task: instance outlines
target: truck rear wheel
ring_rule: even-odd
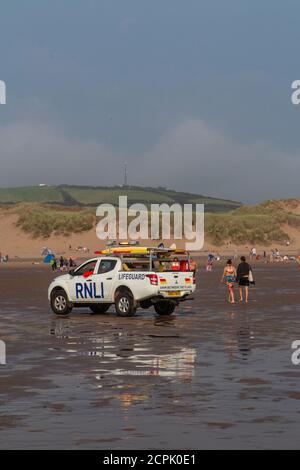
[[[132,295],[129,291],[119,291],[121,292],[117,293],[115,301],[115,305],[116,311],[119,316],[126,317],[133,316],[135,313],[137,309],[135,305],[134,299]]]
[[[62,289],[61,289],[54,291],[51,297],[51,302],[50,302],[52,310],[55,314],[60,315],[68,315],[72,310],[72,306],[69,302],[66,292]]]
[[[110,306],[110,304],[97,304],[93,305],[90,305],[89,307],[92,312],[92,313],[97,314],[102,314],[106,313]]]
[[[154,308],[157,314],[160,315],[170,315],[174,312],[176,305],[172,302],[163,301],[155,303]]]

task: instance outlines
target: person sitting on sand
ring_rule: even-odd
[[[231,303],[235,303],[234,292],[233,287],[234,289],[234,283],[236,282],[236,278],[237,272],[236,274],[236,269],[233,265],[231,259],[229,259],[224,269],[223,274],[221,280],[222,283],[225,282],[228,288],[228,301]]]
[[[243,302],[244,299],[243,294],[243,288],[245,291],[245,302],[248,303],[249,297],[249,291],[250,279],[249,281],[250,270],[252,273],[252,269],[250,265],[246,262],[246,259],[243,255],[241,258],[241,262],[238,267],[237,272],[237,281],[239,284],[239,288],[240,302]]]

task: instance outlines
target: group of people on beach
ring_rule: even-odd
[[[62,256],[61,256],[58,261],[54,256],[51,260],[50,263],[51,267],[54,272],[58,270],[62,271],[66,271],[70,268],[71,268],[75,267],[75,263],[71,256],[69,259],[67,259]]]
[[[231,259],[228,260],[225,267],[222,275],[221,282],[226,284],[228,289],[228,301],[233,304],[235,303],[234,287],[237,282],[239,286],[239,301],[248,303],[249,299],[249,288],[250,284],[254,284],[252,268],[247,262],[245,257],[243,255],[237,269],[234,266]]]

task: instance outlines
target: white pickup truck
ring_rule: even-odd
[[[69,273],[55,278],[49,287],[48,296],[53,312],[59,315],[66,315],[70,313],[73,307],[89,307],[93,313],[104,313],[114,304],[117,314],[124,317],[134,315],[138,307],[145,309],[153,306],[158,315],[171,315],[179,303],[188,299],[195,290],[195,273],[189,270],[188,263],[183,271],[179,271],[179,261],[177,271],[172,266],[172,260],[168,258],[167,263],[160,261],[145,261],[140,259],[130,263],[121,256],[106,256],[91,259]],[[158,263],[158,270],[154,267]],[[169,270],[164,267],[170,265]]]

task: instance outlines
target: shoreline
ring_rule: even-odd
[[[287,264],[293,264],[297,262],[293,260],[279,260],[271,262],[269,254],[264,259],[261,255],[260,259],[251,260],[248,253],[241,251],[234,259],[234,255],[231,251],[227,251],[218,252],[221,259],[214,261],[214,265],[224,264],[227,259],[232,259],[234,265],[240,263],[240,257],[244,255],[249,263],[258,264],[278,265]],[[43,258],[39,257],[20,257],[11,259],[7,262],[0,262],[0,270],[7,268],[7,269],[31,267],[50,269],[50,264],[43,263]],[[191,257],[195,259],[197,263],[205,264],[209,250],[205,252],[192,254]],[[77,266],[92,258],[97,258],[102,256],[90,253],[88,256],[77,257],[73,257]],[[292,256],[299,257],[299,250],[283,250],[279,253],[283,256]],[[60,272],[58,269],[56,272]]]

